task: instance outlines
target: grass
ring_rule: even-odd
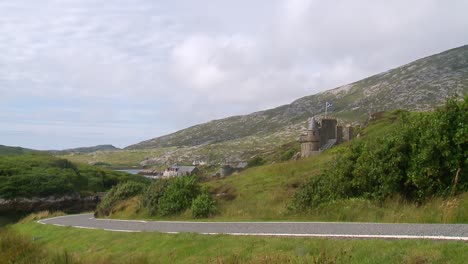
[[[170,151],[170,149],[158,149],[154,150],[140,150],[136,151],[130,150],[103,151],[99,151],[91,153],[74,153],[60,156],[61,158],[65,158],[73,162],[83,163],[88,164],[92,164],[100,162],[104,163],[109,164],[113,167],[140,167],[139,163],[147,158],[153,158],[151,157],[162,155],[166,151]]]
[[[206,220],[211,221],[279,221],[283,220],[312,221],[340,221],[365,222],[416,223],[468,223],[468,193],[463,193],[455,197],[444,198],[438,197],[432,199],[421,205],[407,201],[399,197],[394,197],[381,203],[364,199],[352,199],[335,201],[306,212],[294,213],[289,212],[287,208],[295,191],[309,176],[318,175],[324,163],[328,161],[330,156],[323,155],[310,160],[282,163],[249,169],[243,173],[226,178],[204,183],[211,191],[216,193],[219,210],[218,214]],[[160,218],[151,216],[139,206],[139,197],[135,197],[129,200],[123,201],[113,208],[110,218],[133,219],[158,219],[187,220],[191,218],[191,214],[189,210],[178,216]],[[295,163],[292,167],[290,163]]]
[[[311,160],[301,160],[275,164],[268,166],[255,167],[238,174],[225,178],[204,183],[202,184],[208,188],[219,196],[217,200],[221,213],[210,220],[268,220],[291,219],[291,216],[287,216],[286,207],[295,191],[305,179],[315,174],[319,173],[324,164],[330,160],[330,156],[324,155],[315,158],[313,163]],[[140,218],[152,218],[147,213],[138,206],[139,201],[137,197],[117,205],[112,215],[113,218],[121,218],[125,219]],[[174,217],[167,217],[163,219],[190,219],[191,213],[187,211],[180,216]],[[297,216],[292,216],[292,218],[297,218]]]
[[[124,233],[51,226],[30,222],[15,225],[0,233],[0,260],[17,259],[34,261],[30,262],[21,261],[12,263],[177,263],[463,263],[468,257],[468,244],[461,242],[448,242],[421,240],[360,240],[338,239],[294,238],[260,237],[215,235],[200,235],[187,233],[177,234],[147,233]]]

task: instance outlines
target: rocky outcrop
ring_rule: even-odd
[[[92,210],[94,210],[101,199],[102,194],[98,194],[84,197],[76,193],[74,194],[60,196],[38,197],[28,198],[0,199],[0,213],[26,213],[46,210],[53,211],[59,210],[68,213],[74,213]]]

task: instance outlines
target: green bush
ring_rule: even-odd
[[[144,192],[141,199],[143,205],[151,215],[165,216],[179,213],[187,209],[192,205],[192,201],[200,194],[200,185],[195,176],[185,176],[183,177],[176,177],[168,179],[159,179],[153,182]]]
[[[203,192],[194,199],[191,206],[192,216],[194,218],[205,218],[210,216],[216,213],[217,209],[215,200],[212,197],[207,191]]]
[[[142,183],[129,181],[124,183],[119,184],[111,188],[111,190],[107,193],[99,204],[97,208],[97,215],[109,215],[110,211],[115,204],[120,201],[123,201],[129,198],[133,197],[142,193],[146,186],[146,185]]]
[[[247,166],[250,167],[260,166],[265,164],[266,162],[262,157],[258,156],[255,157],[248,161],[248,162]]]
[[[195,177],[191,176],[187,176],[185,177],[176,177],[169,180],[170,181],[164,192],[164,195],[159,199],[158,208],[158,214],[162,216],[170,215],[174,214],[179,213],[189,208],[191,204],[193,199],[199,195],[200,191],[200,186]]]
[[[341,199],[360,198],[382,201],[389,197],[397,195],[419,203],[436,196],[446,196],[468,190],[468,96],[460,102],[449,100],[444,107],[430,113],[417,113],[409,114],[405,112],[400,112],[394,126],[382,137],[371,139],[356,140],[350,144],[348,148],[344,148],[323,174],[319,177],[310,179],[295,195],[290,208],[294,210],[304,210],[308,208],[314,208],[321,204]]]
[[[158,213],[159,203],[160,199],[164,196],[165,192],[170,181],[165,179],[155,179],[151,184],[145,191],[142,196],[141,201],[142,201],[142,205],[146,208],[151,215],[157,215]]]
[[[280,159],[282,161],[286,161],[291,160],[291,158],[299,151],[295,148],[292,148],[282,153]]]

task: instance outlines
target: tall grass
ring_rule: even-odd
[[[19,223],[28,223],[34,221],[40,220],[42,219],[55,217],[65,215],[63,212],[59,211],[52,211],[54,212],[49,211],[45,210],[47,211],[42,211],[35,213],[30,214],[19,221]]]
[[[297,215],[298,218],[303,217],[309,220],[320,221],[338,221],[361,222],[411,223],[468,223],[468,193],[464,193],[458,196],[445,199],[440,197],[434,198],[421,205],[413,203],[399,197],[395,197],[388,199],[382,203],[358,198],[334,201],[323,205],[315,209]]]
[[[468,244],[461,242],[446,242],[422,240],[371,240],[262,237],[215,235],[201,235],[184,233],[178,234],[166,234],[146,232],[140,233],[124,233],[50,226],[32,223],[14,225],[9,229],[9,233],[5,238],[4,233],[0,234],[1,243],[7,250],[0,250],[0,263],[2,263],[4,252],[12,252],[11,248],[21,245],[19,251],[23,254],[17,254],[7,259],[17,263],[153,263],[298,263],[464,263],[468,256]]]

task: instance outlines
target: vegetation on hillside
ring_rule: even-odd
[[[139,203],[136,210],[144,210],[148,215],[161,217],[178,215],[186,210],[191,209],[193,218],[202,218],[210,216],[216,212],[216,204],[211,195],[206,190],[202,190],[201,186],[197,178],[193,176],[185,176],[166,179],[159,179],[155,180],[148,186],[143,185],[136,183],[125,183],[114,186],[106,195],[97,208],[96,214],[99,216],[108,216],[112,214],[115,206],[131,198],[138,197]]]
[[[407,200],[420,203],[437,196],[445,197],[459,193],[468,191],[468,96],[462,101],[449,100],[446,105],[433,112],[414,113],[400,112],[394,113],[395,125],[379,137],[363,140],[356,140],[341,150],[327,170],[318,177],[312,177],[295,196],[291,207],[296,210],[302,210],[316,207],[322,204],[344,199],[359,198],[382,201],[394,196],[400,196]]]
[[[450,101],[447,106],[436,111],[427,113],[414,113],[402,111],[396,111],[384,114],[381,118],[373,121],[360,131],[360,138],[325,151],[321,155],[296,161],[289,161],[250,168],[238,174],[202,183],[217,200],[217,214],[211,219],[222,220],[280,220],[355,221],[397,222],[428,222],[459,223],[468,221],[468,205],[466,183],[466,155],[466,123],[466,99],[462,102]],[[112,218],[161,218],[157,215],[136,210],[141,199],[137,197],[113,211]],[[420,169],[434,168],[430,172],[431,185],[423,185],[418,181],[424,176],[416,171]],[[406,185],[400,186],[401,181],[396,180],[406,169],[412,176]],[[179,215],[172,215],[170,219],[188,219],[191,212],[187,211]],[[435,145],[420,145],[427,141],[427,136],[436,141]],[[410,167],[398,167],[397,161],[414,164]],[[411,132],[418,143],[412,142],[405,134]],[[320,182],[324,188],[315,192],[315,183]],[[444,156],[426,156],[431,150]],[[412,151],[398,152],[403,144]],[[427,167],[417,166],[426,157]],[[458,179],[454,193],[454,181],[458,171]],[[355,166],[360,169],[355,171],[345,166]],[[278,153],[286,153],[287,149],[282,147]],[[339,171],[346,174],[349,178],[338,175]],[[444,129],[449,123],[452,129]],[[448,140],[453,137],[458,143]],[[405,140],[397,141],[405,135]],[[346,195],[340,196],[344,189]],[[267,155],[264,159],[271,160]],[[347,157],[354,157],[351,161]]]
[[[37,152],[39,151],[35,151],[35,150],[18,147],[12,147],[8,146],[0,145],[0,155],[16,155],[28,153]]]
[[[65,159],[56,158],[45,154],[26,154],[22,155],[16,155],[0,156],[0,198],[9,199],[23,197],[44,197],[54,195],[54,196],[75,193],[98,192],[105,191],[120,182],[129,180],[142,181],[148,181],[142,177],[119,172],[101,169],[86,165],[73,163]]]
[[[47,152],[51,154],[58,155],[64,155],[74,153],[90,153],[98,151],[110,151],[119,150],[119,149],[112,145],[96,145],[98,146],[86,147],[82,147],[69,149],[61,150],[48,150]]]

